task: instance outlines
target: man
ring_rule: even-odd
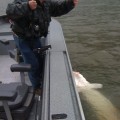
[[[13,32],[13,36],[16,44],[20,51],[23,57],[25,63],[31,64],[31,70],[28,74],[33,87],[34,87],[35,91],[39,91],[40,90],[41,82],[43,82],[39,79],[41,79],[40,72],[41,74],[41,63],[42,65],[41,59],[38,55],[33,52],[33,49],[40,48],[41,46],[40,38],[42,37],[46,37],[48,33],[48,29],[50,21],[51,21],[51,17],[54,17],[63,15],[67,13],[74,8],[74,7],[78,2],[78,0],[63,0],[65,1],[57,0],[51,0],[47,1],[41,0],[14,0],[14,2],[8,4],[6,11],[7,15],[11,22],[11,28]]]

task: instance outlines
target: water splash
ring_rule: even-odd
[[[82,94],[86,101],[90,104],[91,108],[92,109],[94,110],[96,115],[99,120],[120,120],[119,112],[118,111],[115,107],[111,102],[109,99],[108,99],[97,90],[98,88],[102,88],[103,86],[102,84],[96,83],[90,83],[78,72],[73,72],[73,73],[75,80],[76,85],[78,92],[82,93]]]

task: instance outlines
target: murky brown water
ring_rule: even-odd
[[[118,0],[90,0],[92,1],[86,0],[80,0],[79,5],[71,12],[67,15],[60,18],[59,19],[59,20],[62,24],[69,53],[73,68],[73,70],[78,71],[85,76],[87,80],[92,83],[99,83],[103,84],[103,88],[98,90],[97,89],[97,94],[95,97],[94,92],[80,92],[83,109],[85,113],[86,120],[110,120],[110,117],[115,119],[113,120],[120,120],[120,116],[118,115],[120,112],[120,57],[120,1]],[[114,113],[114,107],[117,111],[117,113]],[[95,98],[95,101],[91,100]],[[108,106],[106,105],[109,104]]]

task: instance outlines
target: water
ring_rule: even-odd
[[[73,70],[78,71],[91,83],[99,83],[103,85],[103,88],[97,90],[93,90],[85,91],[79,93],[80,95],[86,120],[108,120],[110,114],[111,112],[111,118],[113,118],[113,120],[120,120],[120,116],[119,118],[118,114],[120,111],[120,73],[120,18],[120,0],[80,0],[78,6],[72,11],[68,14],[57,19],[61,22],[63,29],[68,49],[71,61],[73,68]],[[2,7],[0,7],[0,12],[2,13],[6,10]]]
[[[67,15],[63,16],[60,18],[58,18],[59,20],[62,24],[65,37],[71,61],[73,68],[73,70],[78,71],[84,75],[84,76],[89,82],[94,83],[99,83],[103,84],[103,88],[97,90],[97,95],[95,100],[95,93],[89,91],[89,92],[90,93],[86,92],[79,93],[80,95],[83,108],[85,114],[86,120],[109,120],[108,113],[110,113],[107,108],[111,109],[111,116],[114,117],[114,120],[120,120],[120,116],[118,116],[118,113],[120,113],[120,58],[120,1],[118,0],[80,0],[78,6],[71,12]],[[102,101],[103,105],[100,104],[100,101]],[[111,104],[113,107],[108,106]],[[113,109],[115,108],[116,110]],[[114,112],[117,111],[116,113]]]

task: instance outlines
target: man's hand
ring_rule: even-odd
[[[37,6],[37,2],[34,0],[30,0],[28,3],[31,10],[35,10]]]
[[[78,4],[78,0],[73,0],[75,6]]]

